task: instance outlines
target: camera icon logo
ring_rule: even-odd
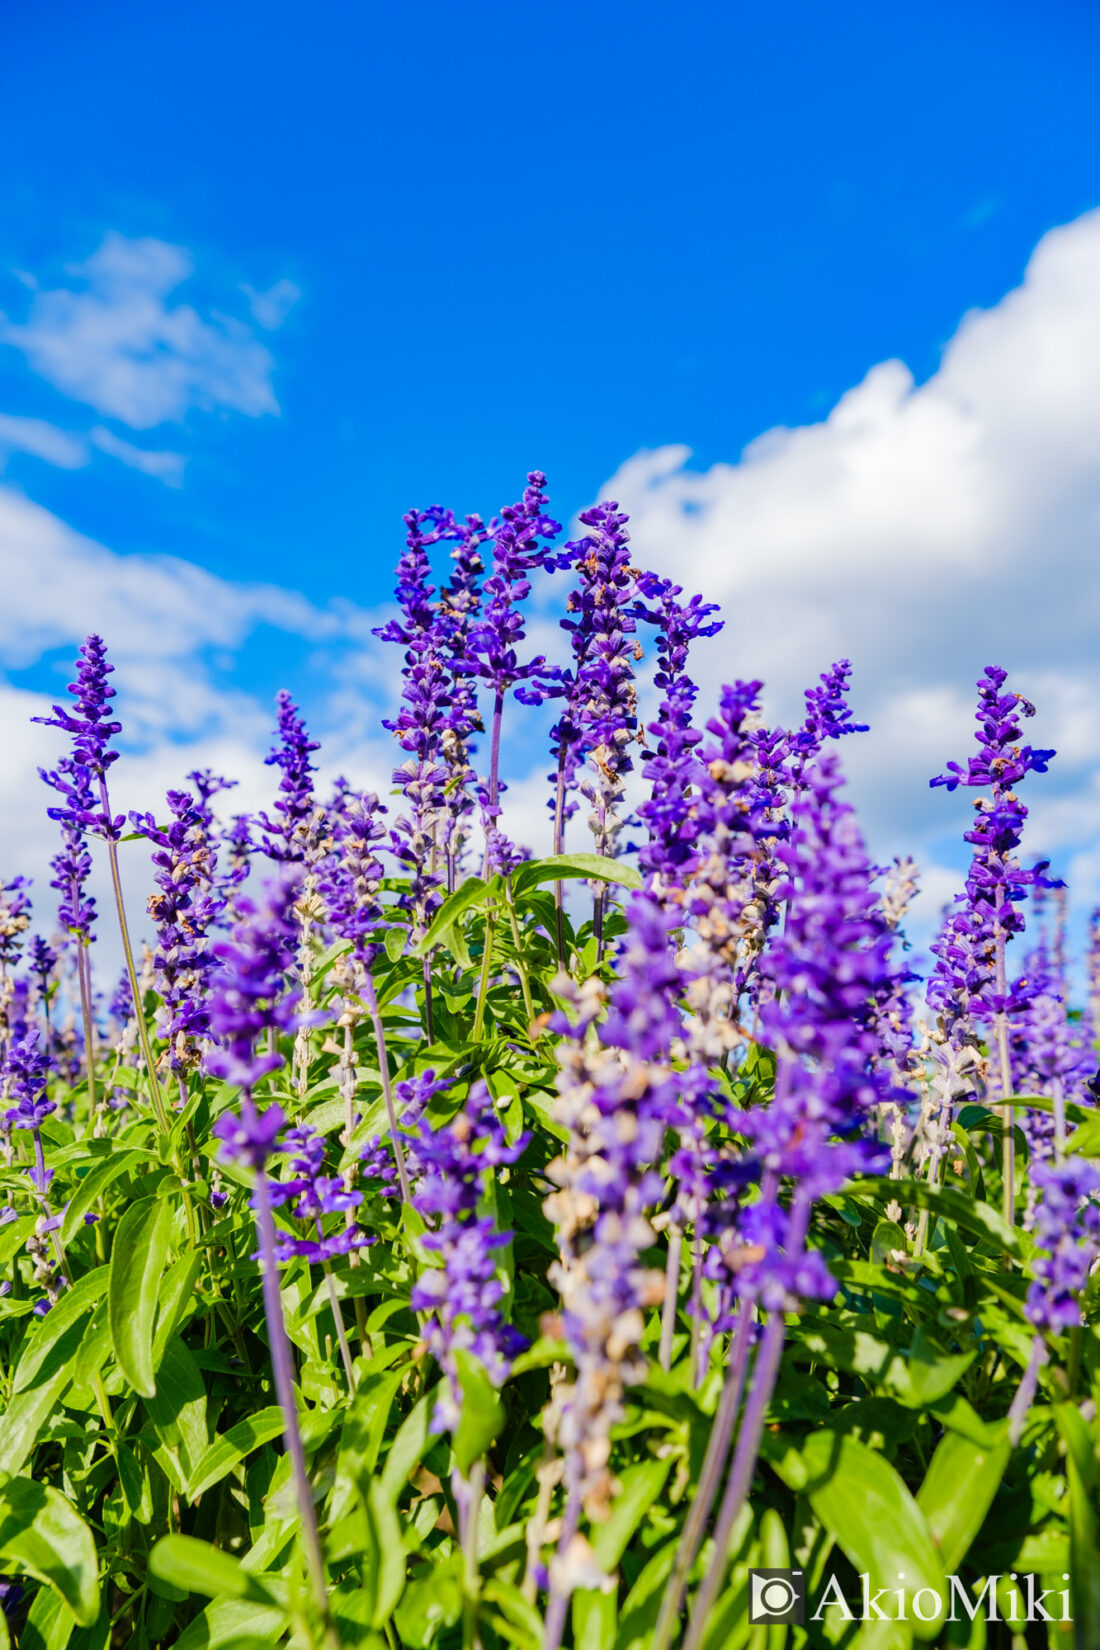
[[[749,1571],[749,1622],[754,1625],[779,1622],[803,1625],[805,1617],[805,1588],[803,1572],[785,1569],[754,1569]]]

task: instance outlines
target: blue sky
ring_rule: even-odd
[[[922,788],[965,731],[971,681],[990,651],[1043,687],[1070,754],[1039,827],[1090,888],[1100,877],[1090,844],[1100,811],[1091,776],[1089,626],[1100,597],[1087,570],[1100,480],[1096,405],[1084,381],[1094,345],[1092,208],[1100,202],[1100,13],[1086,3],[867,5],[322,5],[44,6],[8,0],[0,81],[0,548],[14,602],[0,633],[10,726],[53,682],[87,620],[108,630],[143,753],[134,785],[171,777],[174,744],[203,736],[230,758],[261,747],[270,693],[285,682],[335,735],[340,761],[378,771],[385,753],[359,708],[386,692],[392,670],[369,645],[372,610],[387,596],[405,508],[437,500],[489,513],[516,493],[528,466],[541,465],[565,520],[611,481],[636,511],[642,548],[725,600],[730,624],[705,678],[760,671],[775,683],[779,710],[838,652],[851,652],[882,733],[850,760],[876,842],[920,850],[944,893],[961,813]],[[13,734],[0,785],[14,819],[40,746]],[[1048,454],[1035,384],[1054,358],[1073,379],[1046,388],[1069,422]],[[29,853],[37,829],[8,824],[13,853]],[[1075,628],[1060,630],[1059,591],[1074,589]],[[894,651],[882,641],[902,608],[908,628]],[[984,333],[959,326],[974,308],[993,318]],[[1012,298],[1039,246],[1022,309]]]

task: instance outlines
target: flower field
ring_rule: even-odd
[[[722,626],[715,607],[631,563],[626,518],[612,502],[587,510],[567,543],[534,471],[520,501],[489,521],[434,508],[408,515],[394,620],[378,632],[402,670],[391,795],[318,787],[317,746],[289,694],[279,694],[269,811],[234,815],[231,779],[203,770],[129,818],[111,807],[127,689],[97,635],[82,647],[44,794],[58,845],[49,893],[13,875],[0,887],[0,1647],[439,1650],[733,1650],[1100,1647],[1100,1371],[1094,1264],[1100,1253],[1100,1126],[1093,1112],[1100,1018],[1100,917],[1085,969],[1070,967],[1063,884],[1027,850],[1026,801],[1055,755],[1025,743],[1030,707],[996,666],[977,683],[976,742],[929,781],[972,792],[971,866],[919,979],[903,933],[917,867],[873,865],[844,789],[844,741],[860,737],[843,660],[808,690],[800,727],[765,722],[759,682],[734,680],[709,704],[692,683],[692,644]],[[546,787],[551,857],[533,860],[503,830],[502,752],[522,747],[542,705],[554,714]],[[523,608],[536,575],[560,587],[567,666],[532,657]],[[153,861],[148,913],[125,911],[118,861],[141,838]],[[112,928],[127,960],[116,988],[96,960]],[[109,869],[115,899],[98,910],[87,885],[96,863]]]

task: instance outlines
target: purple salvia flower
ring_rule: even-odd
[[[157,927],[153,963],[161,1003],[160,1024],[168,1045],[169,1062],[174,1072],[185,1073],[199,1064],[201,1044],[209,1034],[208,979],[213,962],[207,939],[224,903],[215,886],[215,856],[210,837],[211,818],[204,799],[198,806],[189,792],[168,791],[167,802],[172,819],[164,830],[158,828],[151,815],[131,815],[134,824],[154,846],[151,857],[158,891],[149,896],[148,911]]]
[[[210,979],[209,1025],[220,1046],[210,1051],[205,1064],[212,1074],[242,1087],[250,1088],[262,1077],[285,1063],[277,1051],[258,1053],[256,1041],[262,1031],[285,1034],[297,1029],[299,990],[286,984],[286,975],[292,964],[298,935],[294,912],[301,879],[289,871],[265,887],[262,903],[241,897],[238,903],[238,922],[229,938],[210,947],[215,963]]]
[[[636,696],[632,660],[639,650],[627,639],[636,632],[636,620],[630,604],[635,592],[635,575],[630,565],[626,516],[612,500],[582,512],[580,519],[587,535],[566,545],[561,560],[570,559],[581,576],[567,606],[576,617],[559,621],[572,640],[573,668],[563,676],[564,707],[551,736],[557,767],[549,777],[556,790],[550,805],[554,818],[554,852],[562,852],[564,823],[576,810],[569,794],[578,783],[591,803],[590,823],[598,853],[613,854],[622,824],[615,811],[624,789],[623,776],[633,768],[627,748],[636,737]],[[589,765],[580,778],[586,757]]]
[[[27,890],[29,886],[28,879],[18,876],[5,883],[0,881],[0,972],[9,968],[16,962],[30,919],[31,903]]]
[[[540,541],[557,537],[561,526],[546,514],[545,475],[532,470],[521,501],[502,510],[500,518],[489,525],[493,543],[492,572],[483,585],[483,611],[468,633],[468,667],[491,689],[494,707],[491,732],[489,776],[478,792],[486,841],[485,873],[508,870],[514,862],[514,850],[499,828],[501,787],[499,775],[501,730],[504,701],[513,690],[522,703],[537,704],[561,691],[560,672],[548,666],[542,656],[522,663],[517,651],[526,634],[520,605],[530,593],[529,574],[537,569],[549,570],[559,565],[558,557]]]
[[[281,689],[276,697],[278,744],[265,759],[266,764],[280,767],[279,795],[274,804],[275,821],[262,812],[258,817],[265,834],[263,846],[268,856],[278,862],[302,862],[314,858],[319,830],[319,813],[314,794],[313,778],[315,770],[310,758],[321,746],[310,738],[304,722],[289,692]]]
[[[1054,752],[1020,745],[1019,715],[1032,716],[1035,709],[1016,692],[1002,693],[1007,672],[989,666],[979,683],[978,754],[969,758],[966,768],[949,761],[946,774],[931,780],[931,786],[989,788],[992,796],[977,799],[975,828],[963,835],[975,847],[964,895],[957,896],[957,912],[934,949],[939,960],[930,984],[929,999],[942,1012],[961,1010],[977,1020],[987,1022],[1020,1006],[1019,994],[1009,989],[1004,976],[1004,945],[1025,927],[1020,907],[1029,889],[1043,882],[1042,868],[1024,868],[1016,856],[1027,811],[1012,789],[1030,772],[1045,773]]]
[[[611,1430],[621,1417],[624,1387],[642,1375],[646,1362],[640,1351],[647,1308],[664,1299],[665,1275],[645,1267],[643,1254],[656,1241],[650,1218],[665,1193],[661,1168],[667,1126],[678,1118],[683,1076],[672,1068],[673,1049],[681,1035],[680,976],[670,952],[671,915],[649,893],[635,893],[626,906],[627,933],[606,1022],[595,1032],[598,986],[576,988],[562,975],[553,986],[578,1009],[577,1025],[558,1015],[553,1026],[563,1034],[557,1051],[560,1068],[555,1118],[570,1131],[565,1154],[547,1171],[560,1189],[546,1199],[545,1212],[557,1228],[559,1255],[549,1274],[562,1297],[561,1326],[574,1355],[575,1377],[557,1387],[544,1425],[564,1453],[566,1500],[561,1535],[551,1569],[546,1644],[559,1644],[568,1596],[590,1570],[592,1554],[578,1527],[582,1510],[597,1519],[607,1514],[613,1485],[608,1448]]]
[[[1008,1017],[1022,1007],[1029,990],[1012,990],[1006,974],[1006,945],[1025,926],[1021,905],[1029,889],[1043,884],[1045,866],[1025,868],[1017,856],[1027,812],[1013,788],[1030,772],[1045,772],[1054,752],[1021,745],[1019,715],[1032,716],[1035,708],[1019,694],[1003,691],[1007,672],[988,666],[978,684],[978,753],[970,757],[965,768],[952,761],[931,786],[989,788],[991,796],[977,798],[975,827],[963,835],[974,849],[965,889],[932,949],[937,959],[928,991],[929,1003],[942,1015],[948,1045],[962,1036],[953,1026],[965,1017],[992,1026],[997,1053],[997,1071],[1002,1101],[1013,1093]],[[1006,1105],[1003,1120],[1003,1202],[1005,1217],[1014,1217],[1014,1140],[1011,1107]]]
[[[31,1131],[36,1161],[30,1172],[32,1183],[40,1196],[45,1197],[52,1174],[46,1169],[39,1126],[46,1117],[56,1110],[56,1104],[47,1097],[47,1084],[50,1067],[49,1055],[42,1045],[39,1032],[33,1029],[24,1038],[12,1041],[5,1054],[2,1066],[3,1087],[8,1098],[16,1102],[5,1111],[5,1119],[10,1129]]]
[[[876,872],[867,857],[853,809],[837,795],[842,779],[835,757],[823,754],[805,776],[805,790],[793,805],[791,838],[777,850],[788,871],[786,927],[774,937],[760,964],[774,991],[760,1011],[762,1039],[778,1053],[775,1095],[770,1105],[739,1113],[733,1125],[750,1141],[763,1173],[762,1205],[775,1203],[780,1181],[794,1182],[795,1204],[779,1221],[797,1225],[796,1205],[806,1207],[867,1166],[876,1153],[865,1133],[886,1088],[873,1069],[878,1049],[872,1005],[891,981],[891,933],[877,911],[871,881]],[[737,1279],[738,1294],[760,1301],[769,1311],[781,1311],[784,1302],[802,1296],[807,1275],[815,1280],[814,1298],[830,1298],[836,1288],[816,1258],[803,1257],[799,1244],[763,1243],[763,1252],[744,1264]],[[762,1209],[758,1218],[770,1232],[774,1216]]]
[[[55,704],[53,717],[38,717],[31,720],[69,733],[72,740],[70,764],[60,764],[57,772],[42,771],[42,777],[67,799],[66,806],[48,810],[50,817],[67,823],[81,831],[91,830],[109,840],[117,841],[125,823],[125,815],[112,816],[106,786],[107,771],[120,754],[111,747],[111,740],[121,732],[121,723],[110,719],[110,701],[117,691],[106,682],[115,667],[107,662],[106,648],[101,638],[93,634],[82,644],[77,665],[77,681],[67,687],[75,702],[71,710]],[[99,812],[93,802],[91,780],[98,793]]]
[[[344,1216],[362,1202],[362,1192],[349,1188],[341,1177],[325,1175],[325,1140],[312,1130],[302,1127],[288,1131],[282,1138],[281,1149],[290,1152],[290,1179],[268,1183],[271,1206],[287,1206],[291,1214],[311,1227],[312,1235],[308,1239],[278,1235],[276,1257],[284,1262],[301,1257],[309,1264],[320,1264],[377,1241],[352,1222],[341,1221],[338,1227],[326,1236],[324,1229],[324,1218],[335,1213]]]
[[[1023,1000],[1010,1025],[1009,1038],[1014,1085],[1021,1094],[1048,1096],[1053,1103],[1053,1114],[1025,1108],[1023,1122],[1033,1161],[1050,1155],[1052,1146],[1059,1158],[1064,1152],[1066,1133],[1066,1102],[1086,1098],[1082,1091],[1095,1068],[1095,1055],[1081,1037],[1079,1028],[1070,1020],[1064,958],[1052,957],[1045,934],[1025,958],[1023,977],[1014,984],[1014,995]]]
[[[89,769],[75,766],[65,757],[52,774],[40,769],[45,780],[68,796],[72,805],[69,810],[47,809],[50,818],[60,817],[62,844],[61,851],[50,861],[54,875],[49,885],[59,894],[58,922],[80,946],[89,946],[94,938],[93,925],[97,914],[95,900],[86,894],[85,887],[92,870],[91,856],[86,843],[85,826],[75,821],[92,815],[93,807]]]
[[[14,1040],[24,1039],[33,1029],[32,1006],[32,988],[30,980],[22,977],[10,981],[10,994],[6,1010],[9,1035]]]
[[[380,896],[383,867],[377,853],[386,836],[382,818],[386,811],[375,794],[365,793],[348,799],[336,824],[332,850],[321,874],[320,889],[328,923],[337,937],[349,941],[358,960],[366,967],[370,967],[378,954],[377,934],[383,918]]]
[[[214,797],[237,786],[238,781],[214,774],[210,769],[192,770],[186,776],[196,799],[194,804],[208,831],[212,834],[216,823],[210,803]]]
[[[1036,1164],[1031,1175],[1041,1194],[1035,1221],[1035,1243],[1041,1253],[1035,1267],[1036,1276],[1027,1293],[1026,1315],[1037,1329],[1053,1334],[1082,1324],[1080,1299],[1100,1252],[1100,1166],[1075,1158],[1056,1164]]]
[[[510,1243],[512,1234],[496,1230],[491,1219],[478,1213],[488,1178],[502,1166],[514,1164],[529,1142],[526,1134],[509,1146],[485,1083],[475,1083],[463,1108],[449,1121],[436,1129],[422,1109],[412,1125],[406,1115],[402,1131],[409,1134],[408,1161],[415,1166],[413,1205],[430,1226],[422,1240],[424,1247],[440,1256],[441,1266],[423,1269],[411,1295],[412,1310],[429,1314],[425,1338],[444,1376],[433,1417],[433,1430],[454,1430],[461,1416],[462,1395],[455,1355],[465,1349],[481,1362],[496,1386],[506,1379],[512,1359],[525,1343],[500,1312],[503,1288],[495,1273],[495,1252]]]
[[[434,600],[435,590],[429,581],[428,547],[449,536],[454,521],[450,513],[437,506],[406,514],[406,551],[399,563],[396,594],[402,617],[374,631],[379,638],[405,647],[401,709],[395,719],[384,722],[408,757],[394,772],[394,782],[403,791],[407,809],[391,831],[391,848],[410,878],[399,904],[407,911],[414,937],[421,938],[439,904],[448,771],[443,754],[443,732],[450,699],[450,677],[444,661],[444,626]]]
[[[820,754],[827,739],[837,739],[848,734],[869,731],[868,725],[856,723],[847,700],[852,670],[850,660],[840,660],[820,676],[820,685],[805,690],[806,714],[802,727],[791,739],[794,775],[797,783],[806,769]]]
[[[442,754],[449,773],[444,794],[446,821],[444,829],[448,890],[453,891],[463,866],[463,853],[470,834],[470,818],[475,806],[476,774],[470,762],[474,747],[469,743],[473,734],[484,730],[478,705],[476,681],[469,664],[470,630],[479,617],[481,601],[480,582],[485,569],[480,549],[491,535],[479,516],[471,515],[462,524],[454,522],[450,535],[456,541],[450,554],[454,569],[441,594],[439,630],[448,676],[448,702],[442,728]]]
[[[28,966],[36,981],[40,996],[46,999],[58,958],[58,953],[41,936],[35,935],[31,939],[28,951]]]
[[[693,858],[697,827],[692,800],[702,779],[694,750],[703,735],[692,723],[692,711],[698,690],[686,670],[690,645],[699,638],[714,636],[723,626],[714,616],[719,609],[696,595],[682,603],[682,587],[648,573],[640,582],[641,593],[652,605],[639,604],[638,614],[656,626],[659,634],[656,685],[662,696],[658,719],[646,727],[652,742],[642,772],[649,785],[649,795],[637,810],[649,836],[639,853],[639,862],[657,889],[682,887]]]
[[[736,1045],[739,1002],[763,944],[773,903],[760,897],[759,864],[763,853],[758,838],[771,835],[770,794],[760,786],[757,760],[761,683],[739,681],[722,689],[718,712],[706,725],[709,741],[698,749],[695,764],[698,795],[694,803],[695,866],[683,902],[704,945],[689,998],[697,1019],[692,1031],[697,1043],[704,1032],[707,1056],[720,1056]]]
[[[123,968],[108,1007],[108,1016],[119,1026],[124,1028],[132,1016],[134,1007],[128,972]]]
[[[786,872],[787,921],[760,961],[774,992],[760,1007],[761,1035],[778,1055],[772,1103],[733,1115],[731,1125],[749,1142],[758,1166],[760,1197],[742,1206],[728,1232],[725,1254],[734,1293],[742,1299],[726,1379],[704,1472],[715,1485],[720,1481],[746,1376],[751,1326],[750,1302],[759,1304],[766,1314],[714,1537],[715,1555],[696,1597],[686,1643],[695,1650],[725,1572],[731,1531],[748,1494],[782,1354],[786,1312],[805,1300],[829,1300],[837,1289],[819,1252],[806,1246],[814,1201],[838,1189],[851,1174],[878,1164],[878,1154],[864,1133],[884,1095],[884,1081],[870,1070],[875,1044],[869,1005],[889,974],[890,933],[874,910],[871,867],[851,808],[836,796],[841,782],[837,760],[830,753],[805,771],[793,806],[790,838],[777,849]],[[667,1591],[655,1640],[664,1645],[709,1513],[709,1498],[700,1498],[692,1515],[692,1541],[683,1544],[674,1584]],[[789,1201],[779,1200],[783,1183],[790,1185]]]
[[[916,1075],[916,1053],[913,1040],[913,1012],[909,989],[919,977],[911,970],[898,963],[892,965],[873,994],[870,1009],[872,1040],[871,1067],[899,1089],[904,1089]],[[883,890],[875,905],[874,914],[888,934],[906,951],[908,944],[901,932],[902,919],[918,889],[918,867],[911,858],[897,858],[886,872]]]
[[[230,912],[236,891],[248,876],[250,859],[257,849],[252,837],[252,822],[247,814],[234,815],[229,824],[218,834],[218,868],[216,874],[216,886],[223,899],[223,912]]]

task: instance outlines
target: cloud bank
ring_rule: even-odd
[[[962,755],[971,737],[972,683],[986,663],[1002,663],[1039,710],[1033,742],[1060,750],[1049,780],[1030,781],[1033,850],[1051,853],[1076,877],[1086,898],[1100,897],[1100,858],[1090,846],[1100,835],[1100,787],[1093,777],[1100,754],[1100,652],[1100,211],[1044,236],[1019,287],[992,308],[965,316],[933,376],[919,386],[901,360],[876,364],[820,424],[768,431],[733,461],[695,471],[687,447],[670,446],[631,457],[601,491],[629,509],[636,556],[722,604],[727,630],[699,658],[709,694],[729,675],[765,678],[771,713],[786,720],[798,717],[801,690],[835,658],[848,656],[855,665],[854,704],[873,732],[842,746],[858,799],[878,851],[914,848],[934,864],[965,825],[969,803],[926,788],[947,757]],[[932,876],[940,898],[951,880],[941,866]]]

